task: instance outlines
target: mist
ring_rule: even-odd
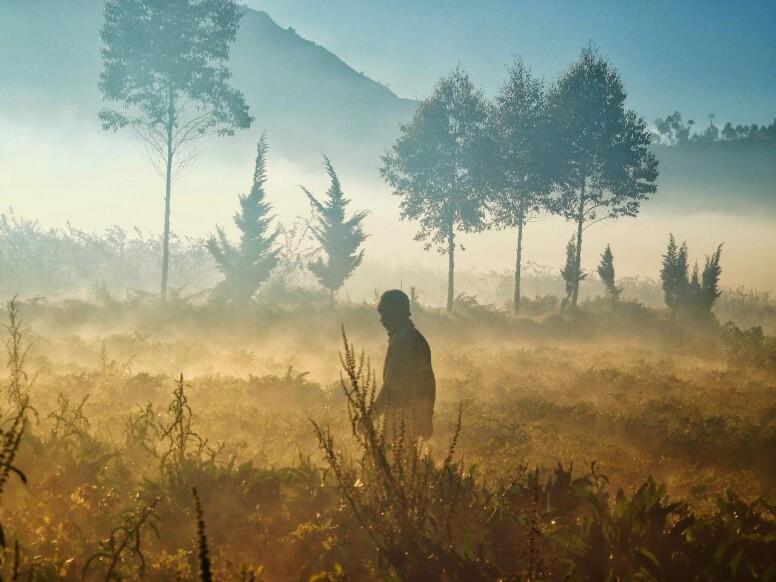
[[[771,80],[773,7],[665,3],[359,2],[319,3],[267,0],[0,0],[0,294],[4,304],[0,412],[0,579],[58,580],[429,581],[542,580],[760,580],[772,578],[776,546],[776,260],[776,87]]]
[[[670,231],[706,255],[723,241],[727,255],[723,285],[769,291],[776,289],[776,272],[760,267],[772,262],[771,250],[776,242],[776,204],[771,194],[776,164],[773,154],[754,154],[745,159],[694,161],[691,171],[675,167],[687,161],[660,157],[674,152],[657,150],[664,167],[656,195],[645,204],[641,216],[597,225],[590,229],[584,267],[593,270],[606,243],[617,249],[621,275],[657,279],[661,254]],[[11,207],[18,216],[37,219],[45,227],[61,227],[68,223],[82,230],[100,231],[114,225],[154,234],[160,230],[163,201],[163,180],[149,163],[147,155],[131,136],[115,136],[66,116],[49,131],[0,117],[0,155],[4,161],[2,197],[5,210]],[[399,219],[398,201],[377,175],[377,163],[371,172],[359,168],[342,172],[343,186],[355,209],[368,209],[365,265],[381,275],[377,280],[357,274],[345,287],[353,299],[370,298],[374,289],[413,284],[413,269],[443,273],[445,259],[412,240],[414,225]],[[210,139],[199,146],[198,158],[175,179],[174,231],[181,236],[203,238],[212,233],[217,223],[234,235],[232,215],[237,209],[236,196],[249,190],[253,151],[247,140]],[[317,155],[299,163],[272,148],[271,134],[267,189],[279,221],[287,223],[310,216],[310,206],[299,185],[318,193],[326,190],[326,177]],[[461,237],[466,250],[460,257],[460,269],[473,272],[509,271],[513,262],[514,232],[505,230]],[[558,217],[547,217],[530,225],[526,232],[526,250],[532,261],[544,267],[560,270],[565,243],[574,226]],[[441,303],[442,292],[426,289],[432,303]],[[489,296],[487,301],[502,302],[509,298]]]

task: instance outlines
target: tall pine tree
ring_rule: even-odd
[[[719,281],[722,271],[720,262],[721,258],[722,244],[720,244],[711,256],[707,256],[700,280],[700,290],[696,302],[700,311],[710,313],[717,299],[722,293],[719,288]]]
[[[364,234],[362,223],[368,212],[360,211],[346,219],[346,208],[350,201],[345,198],[339,179],[328,157],[324,156],[324,165],[331,181],[330,187],[326,194],[326,200],[322,202],[302,186],[313,207],[316,224],[310,228],[314,238],[318,243],[325,258],[321,257],[309,264],[309,268],[322,286],[330,291],[332,304],[334,300],[334,293],[341,287],[363,260],[364,250],[360,248],[368,235]]]
[[[669,236],[669,241],[667,247],[666,252],[662,257],[660,275],[665,304],[672,312],[676,312],[677,298],[677,294],[675,281],[674,268],[677,262],[678,250],[674,236],[671,232]]]
[[[270,276],[278,261],[278,251],[273,248],[278,232],[271,232],[271,224],[273,219],[271,203],[267,202],[264,187],[266,180],[266,157],[268,149],[265,137],[263,134],[258,143],[256,160],[252,186],[249,195],[239,195],[240,211],[234,214],[234,221],[241,234],[239,243],[236,247],[228,239],[223,229],[218,225],[216,236],[211,236],[207,242],[208,249],[225,278],[216,288],[216,295],[228,300],[239,301],[248,301]]]

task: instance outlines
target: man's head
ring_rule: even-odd
[[[383,293],[378,304],[378,310],[381,322],[389,333],[399,330],[406,325],[410,317],[410,303],[409,298],[402,290],[390,290]]]

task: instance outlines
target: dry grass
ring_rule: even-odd
[[[8,538],[19,541],[19,551],[8,548],[5,568],[39,580],[134,577],[142,570],[147,579],[224,579],[250,580],[473,579],[536,579],[628,577],[638,573],[660,579],[682,579],[708,560],[707,578],[769,576],[764,560],[776,543],[772,510],[776,472],[771,452],[776,445],[776,377],[772,368],[730,359],[714,332],[685,331],[695,339],[680,346],[664,337],[672,324],[639,312],[613,317],[586,311],[565,319],[513,320],[497,313],[447,315],[420,309],[416,320],[431,342],[439,386],[435,438],[418,445],[407,430],[387,436],[370,413],[375,380],[350,347],[344,350],[344,386],[339,381],[337,358],[340,321],[373,360],[382,357],[385,339],[370,306],[305,306],[296,310],[259,307],[249,313],[219,313],[176,304],[164,324],[148,325],[153,308],[79,306],[47,308],[20,305],[25,324],[12,324],[8,387],[20,386],[4,416],[13,452],[0,459],[10,473],[20,466],[30,484],[6,486],[1,517]],[[14,403],[27,400],[39,412],[19,415]],[[25,353],[27,339],[35,340],[21,365],[12,355]],[[652,317],[641,330],[630,327],[635,318]],[[207,507],[207,541],[205,537],[201,507]],[[677,548],[688,560],[673,559]],[[191,505],[192,486],[200,499]]]

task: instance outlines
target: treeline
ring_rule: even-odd
[[[549,84],[536,77],[518,58],[495,98],[488,101],[460,67],[437,82],[431,95],[420,101],[414,115],[384,155],[380,174],[400,200],[401,217],[418,223],[416,240],[448,257],[447,310],[455,306],[455,268],[460,234],[507,228],[515,232],[513,311],[520,312],[525,230],[530,222],[552,214],[565,218],[572,224],[565,263],[560,271],[566,287],[564,309],[577,307],[581,282],[589,276],[582,268],[584,233],[599,221],[638,216],[642,203],[655,193],[659,164],[649,146],[654,142],[676,143],[718,140],[720,133],[712,122],[704,134],[693,134],[678,112],[656,123],[656,134],[639,115],[626,107],[626,91],[615,67],[589,45],[558,79]],[[163,236],[160,249],[162,270],[161,298],[167,297],[171,259],[171,218],[172,178],[194,159],[193,143],[206,134],[231,135],[252,125],[253,120],[241,92],[230,85],[229,54],[243,13],[235,0],[211,4],[108,0],[101,34],[103,67],[98,84],[106,102],[116,106],[99,112],[105,130],[132,129],[140,137],[165,181]],[[282,267],[310,272],[333,299],[364,258],[364,211],[348,213],[348,202],[331,160],[323,156],[331,187],[321,198],[304,189],[314,216],[289,248],[289,230],[276,223],[265,191],[267,142],[261,137],[250,193],[240,196],[240,209],[234,217],[240,239],[231,242],[220,226],[206,246],[223,277],[212,297],[223,301],[246,301]],[[775,125],[764,127],[726,125],[720,134],[727,140],[772,139]],[[612,250],[607,246],[597,273],[614,301],[619,297]],[[181,39],[160,49],[150,39]],[[301,240],[311,240],[315,248],[307,248]]]
[[[587,46],[556,82],[548,85],[533,75],[519,59],[512,67],[507,79],[493,101],[488,102],[461,68],[439,81],[431,95],[420,102],[412,122],[401,128],[401,136],[383,158],[382,176],[400,198],[401,217],[419,222],[416,239],[448,256],[448,311],[453,309],[455,293],[455,257],[458,233],[480,232],[488,228],[514,229],[516,238],[514,311],[519,313],[524,230],[529,222],[547,214],[559,215],[571,222],[574,230],[563,275],[567,285],[566,305],[574,309],[578,303],[580,283],[586,276],[582,269],[583,233],[599,221],[638,215],[641,203],[656,191],[657,160],[649,148],[652,137],[644,120],[625,106],[626,92],[617,70],[593,48]]]
[[[657,161],[648,148],[652,138],[643,119],[625,107],[625,91],[619,75],[611,64],[589,46],[558,80],[548,87],[518,61],[495,101],[487,102],[461,69],[438,81],[433,94],[420,102],[412,122],[401,128],[401,136],[385,155],[381,174],[401,199],[401,217],[419,221],[418,240],[448,256],[447,310],[453,309],[456,235],[491,228],[515,228],[517,241],[514,310],[519,311],[523,229],[530,220],[546,212],[561,215],[575,224],[574,257],[568,303],[573,308],[578,300],[584,230],[601,220],[637,215],[642,201],[656,191]],[[102,69],[98,85],[106,102],[116,105],[99,113],[105,130],[132,129],[141,138],[165,181],[161,297],[167,296],[170,258],[172,177],[194,159],[193,143],[206,134],[231,135],[254,122],[241,92],[229,84],[228,56],[243,14],[235,0],[211,4],[107,0],[102,31]],[[246,299],[268,278],[276,259],[269,206],[263,194],[265,145],[260,144],[253,190],[243,198],[236,221],[241,233],[240,242],[231,243],[220,228],[207,245],[225,278],[218,289],[222,296]],[[316,216],[311,231],[322,252],[308,267],[332,296],[363,259],[363,212],[345,216],[346,202],[332,165],[326,160],[331,186],[323,202],[307,192]]]
[[[44,228],[37,221],[18,216],[11,210],[0,216],[0,287],[6,295],[20,294],[24,296],[46,295],[53,296],[78,295],[89,292],[98,297],[121,290],[130,295],[148,295],[148,288],[157,285],[162,243],[159,238],[136,229],[128,230],[115,226],[100,233],[89,232],[67,225],[63,228]],[[179,292],[192,293],[192,284],[211,286],[217,281],[217,274],[211,266],[207,250],[199,239],[173,236],[170,241],[171,280]]]
[[[776,119],[769,125],[752,124],[748,125],[734,125],[730,122],[726,122],[720,129],[714,122],[715,114],[709,114],[709,124],[702,130],[698,132],[695,120],[689,119],[685,122],[682,115],[678,110],[664,118],[659,118],[655,120],[654,134],[656,143],[667,145],[694,145],[718,143],[734,143],[738,144],[761,143],[776,146]]]
[[[528,223],[548,213],[562,216],[575,225],[562,273],[567,288],[563,308],[576,308],[581,281],[587,276],[581,267],[583,232],[599,221],[638,214],[641,202],[656,190],[657,161],[649,149],[650,135],[643,120],[624,106],[625,92],[615,68],[589,46],[554,85],[546,86],[518,60],[494,102],[487,102],[460,68],[438,82],[432,95],[420,103],[411,123],[401,128],[401,135],[383,158],[382,176],[401,199],[401,217],[419,222],[417,241],[448,256],[447,310],[452,311],[455,304],[455,258],[458,234],[499,227],[516,230],[513,309],[518,314],[522,295],[523,233]],[[232,243],[220,226],[206,244],[224,278],[212,297],[230,301],[248,301],[270,277],[277,264],[278,251],[271,207],[265,191],[267,144],[264,135],[259,142],[251,192],[239,197],[240,209],[233,218],[241,238]],[[331,161],[323,156],[331,187],[321,200],[303,187],[314,213],[309,232],[318,251],[303,265],[329,293],[333,304],[334,296],[363,260],[366,235],[363,229],[364,210],[348,215],[348,202]],[[614,299],[619,295],[614,280],[613,255],[610,248],[599,272]]]
[[[71,228],[42,228],[37,222],[9,214],[0,215],[0,289],[7,295],[19,294],[29,299],[42,296],[65,298],[89,298],[105,305],[155,305],[159,294],[151,292],[157,284],[161,241],[156,237],[115,227],[98,234]],[[580,304],[581,315],[605,311],[614,317],[665,305],[672,318],[687,325],[732,321],[744,329],[762,326],[768,335],[776,334],[776,303],[769,293],[743,289],[721,289],[719,281],[722,270],[721,249],[703,249],[711,253],[695,262],[690,256],[688,247],[670,236],[660,270],[651,278],[616,277],[614,253],[610,247],[602,252],[598,267],[585,278],[585,293]],[[273,228],[275,265],[268,279],[259,284],[255,278],[247,282],[258,285],[256,298],[267,308],[325,305],[331,294],[310,288],[315,279],[308,266],[317,261],[308,223],[302,221],[287,225],[276,222]],[[199,305],[205,302],[237,301],[245,304],[240,294],[250,289],[222,272],[208,250],[206,239],[171,238],[170,294],[182,305]],[[433,310],[430,306],[444,297],[444,289],[435,272],[421,268],[390,272],[380,265],[366,265],[342,300],[350,305],[370,300],[402,276],[418,312]],[[508,271],[483,273],[464,271],[462,275],[467,292],[457,295],[454,306],[459,316],[503,320],[514,281]],[[530,263],[526,266],[521,316],[538,321],[557,313],[563,304],[565,282],[562,276],[567,269],[543,267]],[[569,254],[569,264],[573,264],[574,253]]]

